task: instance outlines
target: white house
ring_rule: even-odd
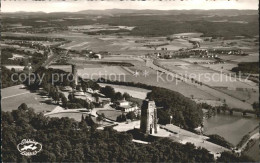
[[[131,102],[127,101],[124,99],[122,100],[120,100],[115,102],[116,106],[116,109],[126,112],[133,112],[131,111],[135,112],[137,109],[138,111],[138,109],[137,105],[136,105]]]

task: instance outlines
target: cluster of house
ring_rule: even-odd
[[[65,30],[67,30],[67,27],[63,26],[57,27],[43,27],[33,28],[32,26],[14,25],[6,25],[8,26],[4,26],[3,31],[13,32],[30,33],[48,33],[57,32]]]
[[[98,91],[100,90],[94,90],[91,88],[87,88],[85,93],[80,87],[80,90],[77,91],[73,90],[73,88],[69,86],[66,86],[62,88],[61,91],[66,92],[74,92],[75,99],[76,98],[77,98],[85,100],[88,102],[93,102],[98,103],[101,105],[99,106],[104,106],[106,104],[112,104],[111,101],[112,100]],[[117,110],[121,110],[121,111],[126,113],[131,112],[135,112],[136,114],[140,114],[140,108],[134,103],[124,99],[122,100],[118,100],[113,103],[114,108]],[[94,97],[93,94],[97,94],[98,96],[98,98]]]
[[[213,54],[208,51],[209,50],[203,49],[194,49],[190,51],[190,54],[193,56],[195,56],[203,58],[216,58],[219,56],[217,54]]]
[[[183,57],[187,58],[191,57],[208,58],[218,58],[218,55],[247,55],[240,49],[204,49],[191,49],[187,50],[183,49],[178,50],[180,51],[168,52],[157,52],[153,54],[158,58],[170,59],[173,57]]]
[[[85,100],[88,102],[92,102],[99,103],[102,107],[105,103],[106,104],[111,102],[111,99],[110,98],[106,98],[105,95],[102,94],[98,91],[100,90],[94,90],[91,88],[87,88],[85,93],[82,89],[81,87],[80,90],[73,90],[73,88],[69,86],[66,86],[61,88],[61,91],[66,92],[73,92],[73,93],[75,97],[76,98],[80,99]],[[98,96],[98,98],[97,98],[92,94],[97,94]]]
[[[161,58],[168,59],[172,58],[172,53],[168,52],[158,52],[153,54],[156,55],[157,58]]]
[[[193,48],[199,48],[200,46],[200,42],[198,41],[189,40],[189,42],[193,44]]]
[[[240,49],[211,49],[210,48],[209,53],[216,54],[220,54],[235,55],[241,55],[246,54]]]

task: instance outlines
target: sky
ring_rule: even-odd
[[[117,8],[118,9],[149,9],[166,10],[197,9],[242,9],[240,10],[247,9],[253,9],[258,10],[258,0],[214,0],[216,1],[210,0],[164,0],[160,1],[158,0],[154,0],[138,1],[140,0],[132,1],[128,0],[122,1],[116,0],[102,1],[98,0],[94,1],[82,0],[77,0],[76,2],[73,0],[65,0],[67,1],[55,0],[38,1],[28,0],[24,0],[14,1],[6,0],[2,1],[1,12],[15,12],[19,11],[36,12],[40,11],[49,13],[50,12],[73,12],[92,9],[95,10],[100,10]]]

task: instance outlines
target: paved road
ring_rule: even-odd
[[[171,124],[167,124],[166,126],[160,126],[163,128],[168,130],[166,131],[171,131],[177,134],[172,134],[169,138],[180,143],[184,144],[188,143],[188,142],[193,144],[197,147],[201,147],[206,149],[211,152],[214,156],[215,158],[221,155],[219,154],[224,151],[230,151],[230,150],[226,148],[216,144],[207,141],[208,137],[201,135],[196,134],[186,130],[180,128],[176,126]]]
[[[256,133],[250,137],[242,146],[243,147],[241,147],[236,151],[239,152],[243,152],[250,140],[255,139],[259,139],[260,134],[258,133]]]

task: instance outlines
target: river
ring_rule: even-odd
[[[221,113],[208,119],[204,119],[204,133],[207,135],[215,134],[219,135],[223,137],[229,142],[236,146],[244,136],[254,129],[259,125],[259,121],[260,120],[253,116],[242,117],[241,113],[234,113],[234,115],[229,115],[228,113],[224,114],[225,113]]]

